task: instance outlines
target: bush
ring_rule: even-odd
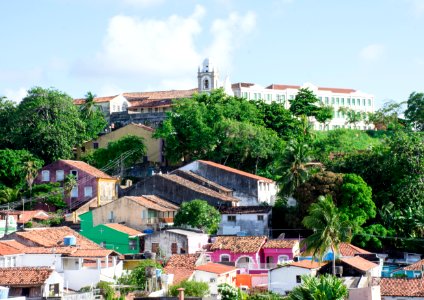
[[[113,300],[114,298],[114,294],[115,294],[114,290],[111,286],[109,282],[101,281],[97,284],[97,288],[99,288],[102,296],[107,300]]]
[[[176,285],[172,285],[169,289],[169,292],[171,296],[178,296],[179,292],[177,289],[181,288],[185,288],[184,294],[185,296],[198,297],[203,297],[209,294],[209,287],[207,283],[205,282],[200,282],[184,280],[180,283]]]
[[[242,292],[241,291],[241,290],[226,283],[222,284],[219,284],[218,287],[218,291],[221,296],[221,300],[243,300],[246,298],[246,294]]]

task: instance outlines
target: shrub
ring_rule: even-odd
[[[180,293],[177,289],[181,288],[185,288],[184,295],[186,296],[199,297],[203,297],[209,294],[209,288],[207,283],[205,282],[200,282],[184,280],[180,283],[176,285],[172,285],[169,289],[169,292],[171,296],[176,296]]]

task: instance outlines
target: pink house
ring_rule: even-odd
[[[236,268],[244,269],[245,271],[253,269],[261,269],[262,246],[266,243],[266,236],[218,236],[210,247],[210,260],[215,263],[234,263]]]
[[[263,260],[266,264],[266,268],[273,268],[277,266],[277,264],[282,264],[289,261],[293,260],[294,257],[299,255],[300,252],[299,247],[299,240],[281,239],[275,240],[268,240],[262,248],[263,250]]]
[[[62,187],[66,177],[71,174],[75,176],[78,184],[72,190],[69,197],[65,197],[65,201],[71,209],[75,208],[79,205],[84,203],[96,197],[98,203],[106,203],[111,201],[117,199],[117,187],[119,180],[110,176],[102,171],[82,161],[66,160],[59,160],[44,167],[40,170],[35,182],[36,184],[49,183],[59,183]]]

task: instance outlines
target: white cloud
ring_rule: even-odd
[[[174,88],[193,87],[197,85],[195,74],[197,67],[202,61],[205,56],[213,56],[219,64],[219,67],[224,69],[230,65],[234,49],[240,45],[245,36],[253,30],[256,22],[254,13],[250,12],[243,15],[232,13],[226,18],[213,20],[210,30],[210,43],[206,45],[197,45],[197,38],[203,30],[201,23],[206,10],[198,4],[191,15],[184,17],[177,15],[173,15],[165,19],[142,19],[121,15],[113,17],[109,23],[107,33],[104,39],[102,49],[91,58],[77,63],[73,71],[83,76],[101,77],[110,79],[117,78],[137,78],[142,85],[150,85]],[[177,85],[171,86],[174,82]]]
[[[384,57],[386,50],[384,45],[380,44],[370,44],[360,50],[359,55],[359,56],[362,60],[370,62],[379,60]]]
[[[422,16],[420,15],[424,14],[424,1],[422,0],[406,0],[411,6],[414,14],[417,16]]]
[[[24,97],[26,97],[27,93],[27,89],[22,87],[15,90],[13,89],[6,89],[4,93],[4,96],[6,96],[6,98],[13,101],[17,103],[21,102]]]

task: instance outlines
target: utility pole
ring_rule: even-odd
[[[121,180],[122,180],[124,173],[124,165],[123,154],[121,154],[120,157],[120,176]]]

